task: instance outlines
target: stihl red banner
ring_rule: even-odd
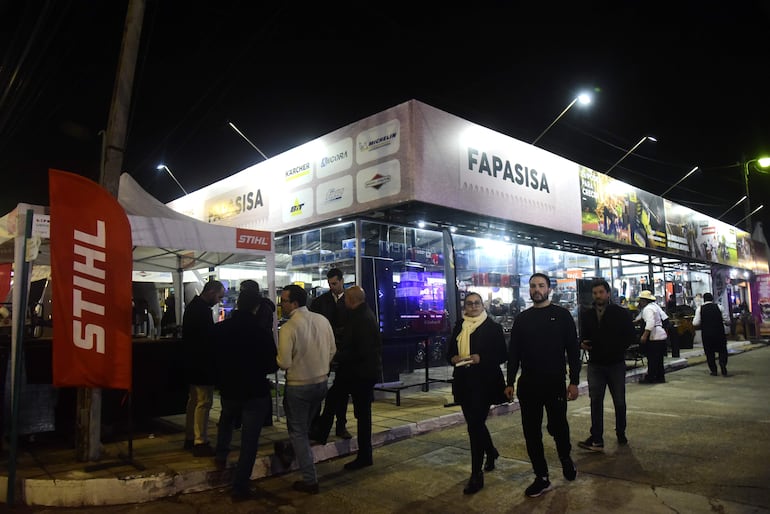
[[[53,301],[53,384],[58,387],[97,387],[130,390],[132,370],[131,303],[132,297],[132,242],[130,225],[125,212],[114,197],[96,183],[79,175],[52,169],[49,173],[49,183],[51,226],[51,266]]]

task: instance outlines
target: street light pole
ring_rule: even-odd
[[[228,121],[228,125],[239,135],[253,148],[266,160],[268,160],[268,158],[253,142],[248,139],[242,131],[231,122]]]
[[[761,205],[755,209],[748,214],[748,215],[737,222],[736,221],[736,225],[740,224],[743,221],[747,219],[750,219],[750,216],[756,213],[761,210],[764,206],[765,205]]]
[[[657,139],[651,136],[643,136],[641,139],[616,162],[604,173],[609,176],[611,171],[622,161],[643,143],[647,140],[649,140],[653,142],[657,142]]]
[[[669,192],[686,179],[691,175],[696,172],[699,168],[700,167],[696,166],[691,170],[678,181],[661,194],[661,198],[663,197]]]
[[[749,174],[749,165],[754,164],[756,170],[762,173],[769,173],[768,168],[770,168],[770,157],[762,157],[745,161],[743,166],[745,191],[746,200],[745,209],[746,216],[735,225],[739,225],[740,221],[746,220],[746,229],[750,234],[752,230],[752,224],[751,217],[758,209],[752,212],[750,205]]]
[[[735,203],[729,208],[717,217],[716,219],[719,220],[726,214],[741,203],[747,199],[747,195],[745,195]]]
[[[591,103],[592,99],[590,95],[586,93],[582,93],[573,99],[567,107],[542,131],[532,143],[532,145],[536,145],[537,143],[549,129],[553,126],[578,102],[582,105],[587,105]]]
[[[165,169],[166,171],[171,177],[177,185],[184,193],[186,195],[190,194],[183,188],[183,187],[176,178],[169,168],[164,164],[160,164],[155,168],[158,170]]]

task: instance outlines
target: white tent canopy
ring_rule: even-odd
[[[274,251],[243,249],[236,246],[236,228],[205,223],[172,210],[144,191],[127,173],[121,175],[118,201],[127,213],[131,227],[133,250],[134,269],[138,271],[174,271],[207,267],[212,267],[265,258],[267,262],[268,277],[273,278]],[[13,238],[23,235],[26,221],[26,212],[31,209],[35,215],[47,215],[47,207],[19,203],[18,207],[0,218],[0,263],[15,262]],[[39,247],[39,253],[35,260],[34,265],[50,265],[50,258],[47,237],[41,237],[33,232],[33,244]],[[270,248],[274,244],[271,235]]]
[[[236,246],[237,228],[208,224],[173,211],[147,193],[125,172],[120,179],[118,200],[128,215],[132,237],[134,269],[138,271],[173,271],[175,289],[182,291],[182,272],[186,269],[210,268],[239,262],[264,260],[268,279],[268,290],[271,298],[275,298],[275,259],[273,234],[269,233],[270,250],[243,249]],[[28,211],[32,211],[34,220],[32,237],[26,242],[26,248],[37,247],[38,251],[33,260],[32,277],[36,274],[35,269],[45,270],[46,277],[50,269],[50,250],[47,227],[48,207],[20,203],[13,210],[0,218],[0,263],[13,263],[17,271],[25,259],[25,235]],[[26,305],[22,305],[18,287],[13,287],[12,313],[26,312]],[[15,354],[18,333],[12,330],[12,355]],[[176,302],[177,319],[182,319],[183,302]]]
[[[236,247],[236,228],[206,223],[179,213],[169,208],[150,195],[135,182],[128,174],[124,173],[120,178],[118,201],[129,216],[132,231],[134,266],[135,270],[154,271],[173,271],[206,267],[212,267],[252,260],[260,256],[267,258],[268,276],[272,286],[274,253],[256,250],[248,250]],[[271,249],[273,244],[271,235]]]

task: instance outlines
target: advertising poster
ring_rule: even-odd
[[[754,266],[753,255],[750,235],[733,227],[683,206],[665,200],[665,214],[668,251],[707,261],[750,269]]]
[[[604,239],[639,247],[665,250],[667,246],[666,222],[663,199],[587,168],[581,166],[580,173],[582,233],[587,236]]]
[[[701,218],[705,221],[706,217],[686,207],[680,206],[665,199],[664,204],[665,210],[668,251],[698,259],[706,260],[705,252],[697,243],[699,220]]]
[[[770,274],[756,275],[756,286],[753,298],[752,312],[755,313],[755,317],[759,317],[760,325],[760,334],[765,335],[770,334]]]
[[[737,265],[738,261],[736,229],[726,224],[713,219],[705,217],[701,217],[698,221],[696,241],[700,255],[705,255],[704,259],[711,262],[729,265]]]

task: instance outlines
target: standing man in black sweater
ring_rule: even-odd
[[[278,370],[276,359],[277,351],[272,331],[257,314],[263,299],[257,290],[246,288],[240,292],[237,301],[237,310],[233,311],[232,317],[215,325],[213,331],[215,346],[214,360],[216,371],[216,383],[220,391],[221,413],[218,428],[215,462],[218,469],[226,469],[235,418],[241,419],[242,428],[239,458],[233,474],[232,485],[232,500],[238,501],[254,498],[254,493],[249,487],[249,481],[257,455],[261,430],[271,405],[271,390],[267,375]]]
[[[603,430],[603,418],[605,389],[609,388],[615,412],[615,428],[618,444],[623,445],[627,444],[626,432],[625,365],[625,351],[636,339],[632,320],[629,311],[610,302],[610,286],[605,279],[596,279],[592,284],[593,307],[581,312],[581,349],[588,351],[589,359],[587,373],[591,411],[591,423],[590,436],[584,441],[578,443],[579,447],[592,451],[604,451]]]
[[[717,376],[716,353],[719,352],[719,363],[722,375],[727,377],[727,340],[724,327],[729,326],[729,320],[723,313],[719,305],[713,302],[713,295],[708,292],[703,295],[703,305],[697,308],[693,321],[693,325],[696,330],[700,329],[702,332],[702,338],[704,350],[711,376]]]
[[[339,268],[331,268],[327,273],[329,291],[321,295],[312,302],[309,308],[312,312],[321,314],[329,320],[335,335],[335,341],[339,352],[341,348],[341,339],[344,332],[347,315],[345,304],[345,296],[343,274]],[[318,416],[310,436],[315,441],[325,444],[336,416],[336,436],[345,439],[353,438],[346,427],[347,420],[348,394],[344,392],[337,386],[336,371],[335,379],[326,396],[322,413]],[[337,361],[336,356],[331,368],[336,369]]]
[[[214,457],[214,449],[210,445],[208,434],[208,425],[211,407],[213,403],[215,372],[213,361],[213,348],[212,331],[215,323],[212,308],[222,300],[225,294],[225,287],[220,281],[212,280],[205,283],[200,294],[195,296],[186,307],[183,317],[183,329],[184,357],[188,386],[188,400],[186,410],[185,435],[184,449],[192,450],[194,457]]]
[[[352,286],[346,291],[345,299],[348,315],[339,351],[335,355],[338,365],[334,385],[341,388],[341,394],[347,399],[348,394],[352,397],[354,412],[357,422],[357,431],[358,453],[354,460],[345,464],[343,468],[351,472],[372,465],[372,389],[382,373],[381,355],[382,345],[378,320],[372,310],[365,302],[365,292],[360,286]]]
[[[529,280],[530,297],[535,305],[520,314],[515,320],[512,328],[507,369],[507,386],[504,392],[509,401],[513,401],[514,391],[519,398],[523,430],[528,454],[536,477],[533,483],[524,491],[528,497],[537,497],[551,488],[542,438],[543,409],[548,415],[547,429],[554,439],[565,479],[572,482],[576,477],[577,471],[570,456],[571,448],[569,427],[567,419],[567,401],[577,399],[581,363],[575,323],[570,312],[566,309],[551,303],[549,297],[551,290],[549,277],[542,273],[534,273]],[[565,387],[566,366],[569,365],[569,385]],[[515,379],[520,367],[522,372],[517,384]]]

